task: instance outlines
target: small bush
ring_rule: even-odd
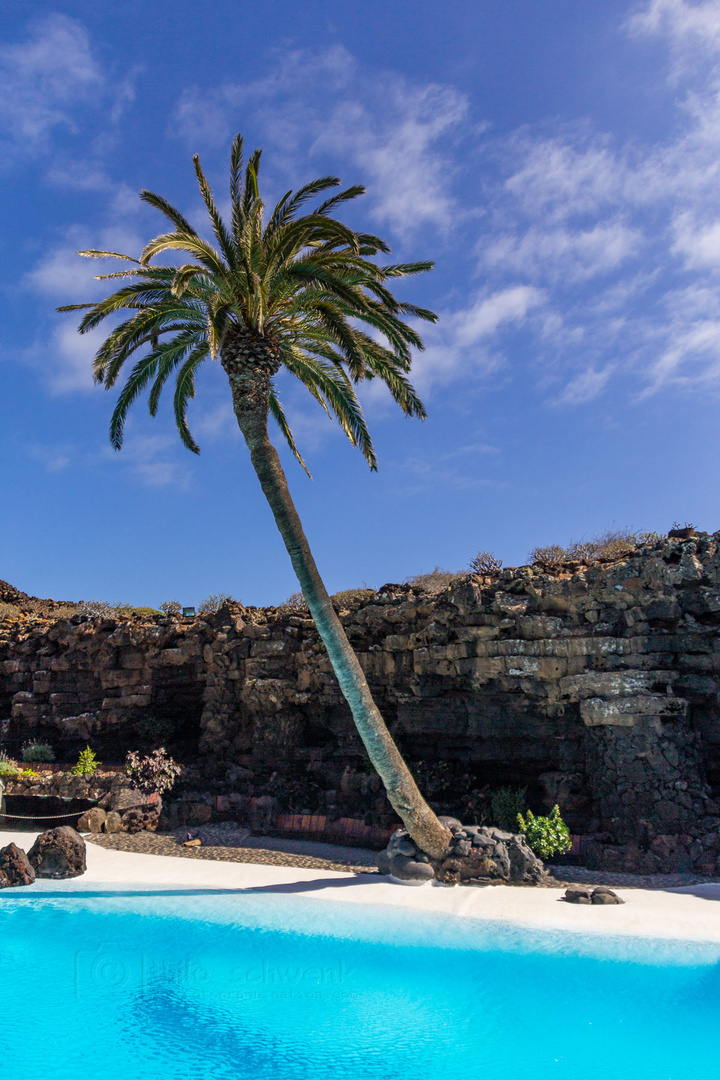
[[[135,732],[143,742],[158,746],[172,740],[178,730],[176,721],[168,717],[160,718],[153,716],[144,716],[137,719],[134,724]]]
[[[168,756],[164,748],[160,747],[150,755],[141,758],[135,751],[128,752],[125,764],[125,771],[135,788],[147,795],[156,793],[161,795],[172,789],[178,776],[182,773],[183,767]]]
[[[493,824],[508,831],[515,832],[517,827],[518,815],[526,810],[526,788],[520,789],[515,789],[508,787],[504,787],[492,793],[491,798],[491,815]]]
[[[548,545],[532,549],[528,555],[528,559],[531,564],[535,566],[558,567],[570,559],[570,555],[569,550],[558,545]]]
[[[470,561],[470,569],[473,573],[488,575],[499,573],[503,566],[503,562],[495,557],[492,553],[485,551],[481,551]]]
[[[180,602],[175,600],[172,600],[159,604],[159,610],[166,615],[180,615],[182,611],[182,606]]]
[[[629,556],[639,547],[656,543],[661,537],[656,532],[633,532],[627,529],[611,529],[593,538],[571,542],[567,548],[557,545],[534,548],[527,557],[533,565],[551,568],[557,568],[568,562],[594,562],[600,560],[614,560]]]
[[[78,613],[78,605],[72,604],[62,604],[55,608],[49,612],[49,618],[55,620],[68,619]]]
[[[78,761],[74,767],[70,770],[71,774],[77,776],[91,776],[95,774],[102,765],[97,759],[95,754],[88,745],[84,750],[82,750],[79,755]]]
[[[573,844],[567,826],[561,818],[559,806],[556,804],[549,815],[545,817],[533,815],[532,811],[528,809],[526,815],[518,812],[517,819],[519,827],[532,851],[540,858],[544,860],[550,858],[554,855],[568,852]]]
[[[23,744],[22,751],[22,758],[23,762],[45,762],[47,763],[55,761],[55,754],[51,745],[47,743],[43,743],[36,741],[28,741]]]
[[[277,611],[283,614],[309,617],[309,610],[303,595],[300,591],[293,593],[277,607]]]
[[[82,601],[77,605],[76,614],[87,616],[91,618],[111,618],[116,616],[121,605],[98,600]]]
[[[358,606],[374,595],[374,590],[366,588],[356,588],[337,592],[331,596],[331,600],[336,610],[344,610]]]
[[[149,618],[162,613],[157,609],[144,606],[118,605],[115,609],[115,613],[120,616],[128,617],[135,615],[145,618]]]
[[[18,619],[22,614],[20,608],[15,605],[3,602],[0,602],[0,619]]]
[[[220,593],[221,594],[210,594],[206,599],[202,601],[198,608],[198,614],[203,615],[215,614],[227,602],[239,602],[232,595]]]
[[[16,777],[20,772],[19,766],[4,753],[0,753],[0,777]]]
[[[406,579],[405,584],[409,585],[415,590],[432,595],[436,595],[462,580],[466,575],[461,572],[453,572],[437,567],[432,571],[428,573],[422,573]]]

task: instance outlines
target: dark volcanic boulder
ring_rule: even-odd
[[[106,811],[97,806],[90,809],[80,816],[77,823],[77,832],[100,833],[107,815]]]
[[[161,802],[156,799],[154,803],[149,803],[129,809],[122,816],[122,824],[129,833],[136,833],[142,831],[156,831],[161,813]]]
[[[569,903],[585,905],[616,905],[623,904],[624,900],[617,895],[613,890],[606,886],[599,886],[595,888],[578,885],[568,887],[563,900]]]
[[[456,818],[442,817],[439,821],[449,829],[449,848],[442,859],[431,859],[417,848],[404,827],[395,831],[385,851],[378,854],[377,864],[381,873],[390,874],[397,880],[419,882],[435,879],[444,884],[464,884],[479,885],[508,882],[532,885],[547,882],[548,875],[542,862],[529,848],[523,835],[483,826],[463,826]]]
[[[48,831],[39,835],[28,854],[28,858],[38,877],[61,879],[81,876],[86,870],[86,844],[77,831],[69,826],[62,826]]]
[[[35,872],[25,852],[12,842],[0,850],[0,888],[29,885],[35,882],[36,876]]]

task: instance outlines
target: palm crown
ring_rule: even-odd
[[[334,194],[305,214],[298,213],[307,201],[341,183],[336,177],[324,176],[284,195],[265,224],[265,208],[258,189],[259,149],[243,164],[243,139],[239,134],[232,144],[230,185],[231,225],[223,222],[197,156],[193,157],[199,187],[211,221],[215,245],[202,238],[181,213],[160,196],[143,190],[139,197],[162,212],[175,228],[149,241],[138,260],[116,252],[90,250],[79,253],[92,258],[119,258],[135,264],[131,269],[99,276],[99,280],[128,279],[118,290],[96,304],[67,305],[61,311],[88,309],[78,329],[85,333],[115,313],[129,309],[134,313],[110,332],[92,363],[95,380],[108,388],[115,386],[126,360],[141,351],[119,395],[110,426],[111,444],[120,449],[127,412],[140,393],[149,387],[149,410],[155,416],[164,384],[175,373],[174,413],[181,440],[190,450],[199,451],[187,424],[187,404],[194,395],[196,370],[207,358],[218,359],[229,340],[244,337],[271,348],[273,375],[281,365],[301,381],[329,414],[334,414],[351,442],[361,449],[372,470],[378,463],[353,383],[379,377],[407,416],[425,417],[424,407],[407,379],[412,347],[422,349],[422,340],[403,315],[435,322],[434,312],[397,300],[386,285],[389,280],[432,269],[432,262],[381,265],[372,258],[390,249],[378,236],[353,231],[330,215],[332,211],[365,191],[359,184]],[[271,379],[266,403],[296,457],[304,466]],[[174,249],[188,254],[193,261],[179,266],[151,265],[153,257]]]

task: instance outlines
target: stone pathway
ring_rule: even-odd
[[[698,884],[707,884],[715,880],[705,877],[688,873],[657,874],[643,875],[620,872],[587,869],[582,867],[553,865],[549,869],[555,877],[566,882],[593,885],[605,885],[629,888],[656,889],[660,890]]]
[[[363,849],[337,848],[332,845],[325,845],[299,841],[272,841],[266,838],[248,838],[253,843],[253,847],[239,846],[233,843],[231,837],[222,837],[223,843],[211,843],[196,847],[184,847],[177,835],[141,832],[134,834],[85,834],[86,841],[108,849],[146,854],[171,856],[195,859],[260,864],[357,873],[379,873],[374,865],[375,853]],[[258,847],[254,846],[260,840],[273,845],[282,844],[284,848],[303,845],[303,850],[273,850],[269,847]],[[334,858],[321,857],[311,849],[331,848]],[[193,835],[199,834],[204,830],[194,829]]]
[[[183,847],[182,843],[187,831],[183,829],[174,834],[151,832],[85,835],[86,841],[108,849],[138,853],[230,862],[259,864],[368,874],[378,874],[375,862],[377,852],[358,848],[350,848],[310,841],[250,836],[248,831],[220,826],[193,827],[192,836],[202,839],[200,847]],[[712,879],[692,874],[664,874],[642,875],[556,865],[548,868],[552,875],[544,887],[563,887],[575,883],[616,887],[662,890],[697,884],[706,884]]]

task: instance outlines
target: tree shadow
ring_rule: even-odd
[[[0,894],[0,910],[3,899],[31,901],[39,899],[116,899],[146,897],[238,896],[261,893],[296,893],[316,891],[327,888],[334,888],[388,881],[375,874],[362,874],[347,878],[325,878],[268,885],[231,888],[164,888],[160,885],[153,889],[77,889],[39,890],[32,886],[21,886],[9,887]]]
[[[705,883],[674,887],[664,889],[663,891],[675,894],[690,895],[695,896],[702,899],[714,901],[720,901],[720,883],[716,882]]]

